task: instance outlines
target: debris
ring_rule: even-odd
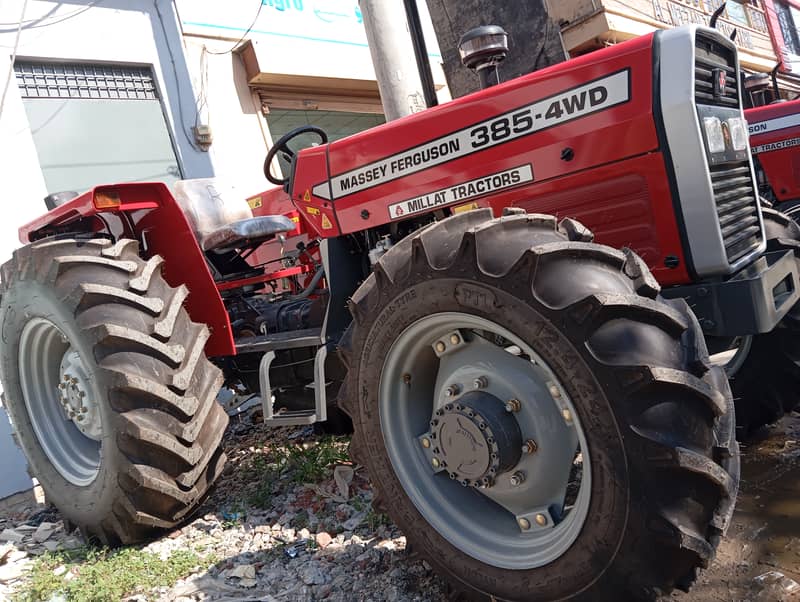
[[[35,531],[32,536],[33,540],[38,543],[42,543],[49,539],[60,527],[57,523],[42,522]]]
[[[57,576],[60,576],[64,574],[68,571],[67,567],[64,565],[60,565],[53,569],[53,574]]]
[[[229,578],[251,579],[255,578],[256,572],[254,566],[249,564],[243,564],[235,567],[225,572],[225,576]]]
[[[354,473],[352,466],[344,465],[337,465],[334,469],[334,478],[340,495],[344,500],[348,500],[350,498],[349,489],[351,483],[353,479]]]
[[[318,546],[323,549],[327,547],[331,543],[332,539],[333,539],[331,535],[323,531],[324,532],[317,533],[315,539]]]
[[[356,529],[363,521],[365,517],[365,513],[360,513],[345,521],[342,526],[347,531],[352,531]]]
[[[300,540],[296,544],[286,547],[285,552],[286,556],[290,558],[296,558],[298,555],[306,550],[308,542],[308,540]]]
[[[758,596],[757,600],[782,602],[781,601],[787,600],[800,590],[800,584],[794,580],[777,571],[770,571],[758,576],[754,580],[762,589]]]
[[[0,540],[4,541],[8,541],[18,543],[22,542],[27,536],[17,530],[9,528],[5,528],[0,534]]]
[[[11,562],[4,565],[0,566],[0,583],[6,583],[17,580],[24,575],[28,568],[29,561],[23,561],[19,562]]]

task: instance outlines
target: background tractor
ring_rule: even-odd
[[[261,394],[266,425],[316,423],[344,411],[353,421],[352,457],[371,472],[376,504],[404,530],[409,543],[460,591],[503,600],[648,599],[677,587],[686,590],[711,559],[734,510],[739,471],[733,404],[724,369],[710,362],[707,345],[733,356],[726,364],[740,393],[741,428],[762,424],[784,407],[785,383],[760,382],[777,392],[767,399],[753,384],[763,366],[791,359],[798,289],[797,232],[781,214],[760,208],[743,117],[736,48],[711,29],[688,27],[648,35],[481,91],[329,144],[324,131],[307,125],[280,138],[267,156],[265,174],[279,186],[249,200],[211,179],[180,182],[173,195],[163,184],[107,184],[67,200],[19,231],[24,245],[2,269],[0,376],[18,439],[49,499],[88,536],[110,544],[137,542],[183,521],[202,500],[225,462],[219,445],[228,418],[215,399],[222,385]],[[267,168],[279,154],[291,162],[288,178],[275,178]]]

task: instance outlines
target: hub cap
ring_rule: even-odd
[[[102,424],[91,378],[77,350],[73,348],[65,334],[52,322],[43,318],[33,318],[24,326],[20,339],[18,362],[21,388],[30,421],[41,448],[55,469],[70,483],[80,486],[88,485],[95,479],[99,471]]]
[[[463,486],[489,486],[493,484],[496,476],[515,466],[521,457],[522,441],[519,425],[511,414],[505,411],[503,402],[493,395],[483,392],[469,392],[462,397],[458,403],[451,403],[435,411],[435,418],[431,421],[432,433],[439,446],[434,449],[434,455],[448,472],[451,479],[458,480]]]
[[[451,312],[430,315],[411,325],[398,336],[388,352],[383,366],[378,396],[380,422],[386,450],[396,474],[412,502],[435,530],[461,551],[486,564],[507,569],[519,570],[540,567],[563,555],[575,541],[588,514],[591,486],[590,458],[580,421],[565,388],[549,365],[525,341],[498,324],[471,314]]]

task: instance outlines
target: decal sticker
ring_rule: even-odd
[[[453,185],[446,188],[396,203],[389,206],[390,219],[399,219],[410,215],[427,211],[471,198],[514,187],[520,184],[533,181],[533,171],[531,165],[524,165]],[[477,209],[477,203],[470,203],[474,205]],[[474,208],[469,205],[467,209]]]
[[[330,200],[346,196],[468,155],[483,150],[628,102],[630,98],[630,70],[626,69],[488,119],[420,145],[336,176],[313,187],[315,196]]]
[[[306,202],[310,202],[311,200],[311,193],[309,189],[306,189],[306,190],[303,195],[303,200]]]
[[[251,209],[253,209],[260,208],[262,205],[262,201],[260,196],[256,196],[248,199],[247,198],[247,202]]]
[[[320,210],[315,207],[310,206],[305,208],[307,213],[315,216],[320,214]]]
[[[321,225],[322,228],[327,230],[333,228],[332,224],[330,220],[326,214],[322,214]]]
[[[769,120],[753,123],[748,125],[749,134],[752,135],[781,130],[800,125],[800,113],[796,113],[794,114]]]
[[[755,146],[751,149],[753,154],[755,154],[800,146],[800,138],[796,137],[771,143]]]

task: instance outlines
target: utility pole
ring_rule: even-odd
[[[388,121],[426,109],[425,99],[419,71],[415,59],[415,52],[409,32],[403,3],[398,0],[359,0],[370,51],[376,75],[385,116]]]
[[[529,0],[512,2],[504,0],[427,0],[429,9],[443,58],[445,74],[451,94],[455,98],[479,89],[479,79],[473,72],[462,66],[458,50],[458,43],[461,36],[469,30],[481,25],[496,25],[502,27],[509,35],[509,55],[499,67],[502,82],[568,59],[561,40],[559,27],[548,15],[544,0]]]

